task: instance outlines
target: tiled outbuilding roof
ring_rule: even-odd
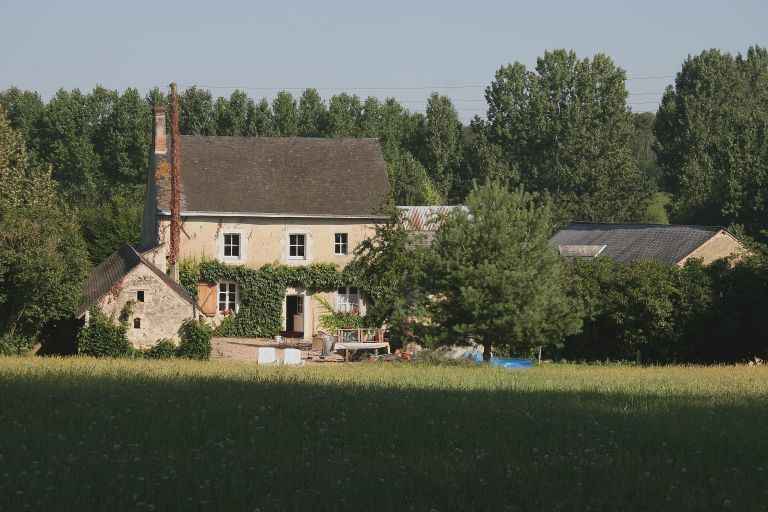
[[[562,252],[561,247],[570,246],[606,246],[599,255],[609,257],[616,261],[625,263],[643,260],[651,260],[671,264],[676,264],[719,232],[722,228],[687,225],[621,224],[573,223],[555,234],[550,241],[551,245]]]
[[[84,300],[77,312],[77,317],[82,316],[88,309],[94,305],[137,266],[143,264],[150,268],[168,286],[184,299],[194,305],[194,301],[186,290],[150,262],[145,259],[132,247],[126,244],[119,249],[91,271],[84,287]]]

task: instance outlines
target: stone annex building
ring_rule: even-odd
[[[355,246],[372,234],[376,223],[388,219],[382,212],[390,193],[386,167],[377,139],[353,139],[179,136],[181,221],[178,259],[216,259],[224,263],[258,268],[266,264],[305,265],[312,263],[331,263],[341,268],[351,261]],[[162,338],[176,339],[178,327],[186,319],[204,316],[216,325],[226,313],[240,308],[237,282],[199,283],[197,304],[175,280],[167,261],[171,232],[172,160],[166,138],[166,115],[163,109],[156,109],[152,159],[148,173],[146,200],[142,226],[141,249],[125,246],[92,271],[85,288],[86,301],[79,314],[87,319],[89,307],[96,305],[108,314],[117,315],[128,301],[134,301],[127,338],[136,346],[147,347]],[[317,298],[303,289],[286,289],[283,310],[283,332],[309,340],[318,328],[322,308]],[[322,297],[339,310],[366,309],[356,288],[343,288]]]

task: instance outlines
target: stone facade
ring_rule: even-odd
[[[725,230],[720,230],[711,238],[676,264],[682,267],[690,259],[700,259],[704,265],[708,265],[719,259],[730,257],[734,257],[736,261],[748,252],[743,244]]]
[[[147,348],[153,346],[158,340],[166,338],[178,341],[177,331],[182,322],[195,316],[195,307],[169,287],[156,273],[142,262],[134,268],[106,294],[99,301],[99,307],[107,316],[118,318],[126,303],[133,301],[132,313],[128,319],[128,339],[136,348]],[[139,292],[143,292],[143,302],[141,301]]]

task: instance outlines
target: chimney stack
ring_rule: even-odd
[[[158,105],[154,107],[154,153],[163,155],[167,154],[166,123],[165,107]]]
[[[181,189],[180,177],[182,164],[181,159],[181,145],[179,129],[179,100],[175,83],[170,83],[171,131],[171,200],[170,211],[171,215],[170,224],[170,248],[168,256],[169,267],[173,279],[177,282],[179,281],[179,273],[177,263],[180,250],[181,208]]]

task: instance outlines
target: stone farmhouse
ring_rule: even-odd
[[[164,109],[156,109],[152,157],[148,172],[140,251],[125,246],[93,271],[86,287],[87,302],[79,313],[87,317],[87,308],[95,304],[112,314],[130,299],[136,304],[129,322],[129,341],[141,347],[163,338],[174,338],[183,319],[203,316],[215,325],[239,306],[239,290],[236,282],[199,283],[196,304],[178,283],[178,270],[168,261],[191,259],[215,259],[227,264],[258,268],[266,264],[299,265],[330,263],[341,269],[352,260],[354,248],[373,233],[376,224],[389,218],[382,212],[390,195],[386,166],[377,139],[352,139],[177,136],[177,155],[166,139],[166,115]],[[283,304],[283,331],[286,336],[310,339],[318,329],[320,315],[325,312],[318,299],[305,289],[286,289]],[[356,288],[347,287],[321,297],[339,310],[365,310],[364,300]],[[173,201],[178,201],[178,242],[173,242]],[[178,158],[180,171],[174,176],[173,159]],[[172,246],[176,245],[176,258],[169,258]]]

